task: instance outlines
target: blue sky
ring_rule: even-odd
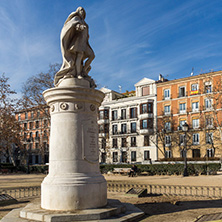
[[[74,0],[0,0],[0,71],[10,78],[11,87],[19,93],[21,89],[22,83],[26,81],[28,77],[48,70],[49,64],[62,63],[60,48],[60,31],[66,19],[71,12],[75,11],[78,6],[83,6],[87,12],[86,21],[89,25],[90,37],[89,41],[96,55],[90,74],[96,81],[99,87],[105,86],[118,92],[118,86],[122,85],[122,92],[134,89],[134,84],[145,77],[157,80],[159,73],[170,79],[181,78],[189,75],[194,67],[194,75],[212,70],[222,70],[222,0],[158,0]]]

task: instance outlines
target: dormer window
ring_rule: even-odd
[[[150,95],[150,86],[145,86],[147,87],[142,87],[142,96]]]

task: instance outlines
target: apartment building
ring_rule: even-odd
[[[105,163],[148,163],[157,160],[156,137],[154,133],[156,124],[156,84],[154,80],[146,78],[143,78],[142,80],[135,84],[135,91],[129,92],[122,94],[106,88],[102,88],[101,91],[105,93],[105,97],[103,102],[99,109],[98,126],[99,124],[99,138],[100,162]]]
[[[222,105],[221,101],[222,91],[222,71],[213,72],[197,75],[187,77],[164,82],[157,83],[157,125],[158,133],[162,135],[158,138],[158,144],[160,148],[158,154],[159,158],[184,157],[186,154],[188,158],[199,158],[206,157],[208,158],[217,157],[221,158],[221,154],[222,150],[221,146],[222,130],[221,132],[222,122]],[[187,153],[184,152],[185,142],[185,134],[182,130],[182,127],[186,121],[189,127],[186,137],[186,143]]]
[[[44,111],[42,111],[36,107],[35,108],[24,110],[22,110],[16,113],[16,118],[20,124],[21,128],[20,137],[21,135],[21,142],[23,146],[22,148],[23,152],[27,156],[29,164],[35,164],[46,163],[48,162],[49,150],[49,118],[47,117],[48,109],[49,108],[45,107]]]

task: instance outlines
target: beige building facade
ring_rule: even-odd
[[[148,163],[157,160],[156,138],[154,134],[156,123],[156,84],[154,80],[146,78],[143,78],[142,80],[135,84],[135,91],[129,92],[124,94],[113,91],[106,88],[102,88],[101,91],[105,93],[105,97],[102,104],[99,108],[99,118],[98,116],[99,134],[100,162],[103,163]]]

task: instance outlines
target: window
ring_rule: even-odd
[[[185,134],[180,134],[179,139],[179,143],[180,145],[184,145],[185,139]]]
[[[39,133],[40,132],[36,131],[35,136],[37,139],[39,137]]]
[[[171,136],[167,135],[166,137],[165,135],[165,144],[166,146],[170,146],[171,144]]]
[[[170,99],[170,89],[165,89],[164,92],[164,99]]]
[[[199,102],[193,102],[192,105],[192,112],[199,111]]]
[[[153,113],[153,103],[148,103],[148,113]]]
[[[127,163],[127,153],[128,152],[124,151],[122,153],[122,161],[123,163]]]
[[[113,148],[117,148],[118,147],[117,138],[113,138],[112,142],[112,146]]]
[[[141,107],[141,112],[142,114],[147,113],[147,104],[142,104]]]
[[[32,110],[31,114],[31,118],[34,118],[34,112]]]
[[[208,109],[212,108],[212,100],[207,98],[205,100],[205,108]]]
[[[206,127],[212,127],[213,125],[213,118],[209,117],[206,117]]]
[[[171,122],[165,122],[165,130],[167,131],[171,131]]]
[[[144,151],[144,160],[150,160],[150,151]]]
[[[122,109],[121,112],[121,119],[126,119],[126,109]]]
[[[106,161],[106,153],[101,153],[101,163],[105,163]]]
[[[121,132],[122,134],[126,134],[127,132],[127,127],[125,123],[123,124],[121,124]]]
[[[136,122],[132,122],[131,125],[131,133],[136,133]]]
[[[136,161],[136,151],[132,151],[131,154],[131,161]]]
[[[211,93],[212,91],[212,87],[211,83],[207,82],[205,84],[205,93]]]
[[[101,143],[101,148],[104,149],[106,148],[106,139],[104,138],[102,138]]]
[[[136,147],[136,137],[131,137],[131,147]]]
[[[28,129],[27,128],[27,123],[24,123],[24,130]]]
[[[193,133],[193,144],[195,145],[199,144],[199,133],[195,133],[194,135]]]
[[[185,97],[186,95],[186,93],[185,86],[181,86],[183,87],[179,87],[179,97]]]
[[[104,124],[104,133],[109,133],[109,124]]]
[[[135,106],[134,108],[130,108],[130,118],[137,118],[137,109]]]
[[[172,158],[172,152],[170,150],[166,150],[168,151],[165,151],[165,158]]]
[[[28,118],[28,113],[26,111],[25,116],[26,121]]]
[[[113,152],[113,162],[118,162],[118,152]]]
[[[153,118],[148,118],[148,127],[149,129],[153,129]]]
[[[43,133],[44,137],[47,137],[47,132],[48,131],[44,130],[44,135]]]
[[[102,125],[99,125],[99,133],[104,133],[104,125],[100,124]]]
[[[213,133],[212,132],[208,132],[207,134],[206,132],[206,144],[213,144]]]
[[[107,110],[102,110],[100,111],[99,112],[99,119],[108,119],[109,117],[109,111]]]
[[[119,134],[118,133],[118,129],[116,124],[114,125],[112,125],[112,131],[113,135]]]
[[[198,84],[192,84],[191,87],[191,95],[199,94],[198,93],[198,88],[199,90]]]
[[[164,113],[165,115],[170,114],[170,105],[166,105],[168,106],[164,106]]]
[[[143,129],[147,129],[148,127],[148,121],[149,120],[145,119],[141,121],[141,128]]]
[[[207,149],[207,157],[214,157],[214,149]]]
[[[33,122],[30,122],[29,125],[29,129],[33,129]]]
[[[179,109],[180,113],[185,113],[186,111],[186,103],[180,103],[179,105]]]
[[[145,96],[150,94],[150,87],[148,86],[144,87],[142,89],[142,95]]]
[[[99,111],[99,119],[104,119],[104,111]]]
[[[117,120],[118,119],[117,110],[113,110],[115,111],[112,111],[112,120]]]
[[[121,147],[127,147],[127,142],[126,138],[122,138],[121,141]]]
[[[200,150],[198,149],[193,149],[192,152],[192,157],[195,158],[199,158],[200,156]]]
[[[39,149],[39,143],[35,143],[35,148],[38,149]]]
[[[44,126],[45,128],[49,125],[48,124],[47,120],[44,120]]]
[[[149,136],[147,135],[145,136],[144,137],[144,146],[149,146],[150,144],[149,140]]]
[[[19,113],[18,115],[18,121],[22,120],[21,119],[21,115]]]
[[[199,119],[192,119],[192,124],[193,128],[199,128]]]
[[[36,121],[35,124],[37,130],[39,127],[39,121]]]

